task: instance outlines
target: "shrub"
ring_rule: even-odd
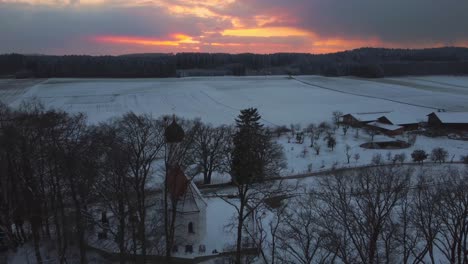
[[[448,153],[444,148],[438,147],[439,148],[434,148],[432,151],[431,156],[430,156],[432,161],[441,163],[446,161],[447,157],[448,157]]]
[[[468,164],[468,155],[464,156],[461,156],[461,162],[465,163],[463,164]]]
[[[411,155],[412,159],[414,162],[423,163],[423,161],[427,159],[428,155],[424,150],[414,150]]]

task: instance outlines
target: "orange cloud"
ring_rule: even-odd
[[[123,44],[127,44],[149,46],[179,46],[182,44],[198,44],[200,41],[195,40],[191,37],[183,34],[172,34],[170,39],[164,40],[152,38],[148,38],[127,36],[98,36],[93,38],[94,41],[102,43]]]
[[[310,36],[313,34],[310,32],[299,29],[290,27],[261,27],[257,28],[249,28],[229,29],[223,30],[220,35],[226,36],[249,37],[284,37],[301,36],[305,37],[306,36]]]

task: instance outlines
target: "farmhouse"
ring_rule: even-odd
[[[420,126],[420,124],[424,122],[424,117],[418,118],[415,117],[410,115],[406,115],[399,113],[395,113],[393,112],[386,115],[385,114],[385,119],[389,121],[388,125],[389,124],[393,125],[402,126],[404,129],[404,131],[411,131],[418,130]],[[381,120],[377,120],[381,122],[383,121]]]
[[[468,130],[468,112],[433,112],[426,117],[428,117],[427,121],[428,127],[433,128],[449,129],[464,130]]]
[[[401,130],[400,127],[402,127],[404,131],[411,131],[419,129],[419,124],[424,120],[419,120],[413,116],[405,115],[400,113],[388,112],[375,112],[373,113],[365,113],[347,114],[342,116],[342,123],[353,126],[364,126],[368,125],[373,122],[379,123],[383,125],[392,125],[398,127],[393,127],[390,129],[398,131]],[[383,126],[379,128],[383,129]],[[400,133],[396,132],[394,133]]]
[[[373,122],[379,120],[385,122],[390,122],[389,120],[385,120],[385,114],[391,113],[389,112],[372,112],[370,113],[362,113],[346,114],[341,117],[341,122],[344,124],[352,126],[363,126],[371,122]]]
[[[366,126],[371,128],[386,135],[391,136],[402,135],[405,130],[403,126],[394,125],[380,122],[372,122],[367,124],[366,125]]]

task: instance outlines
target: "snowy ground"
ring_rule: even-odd
[[[300,123],[304,125],[329,119],[333,111],[338,110],[346,113],[384,111],[397,111],[403,115],[410,115],[421,118],[438,108],[459,111],[468,111],[468,77],[432,76],[426,77],[388,78],[372,80],[345,77],[337,78],[314,76],[299,76],[296,80],[281,76],[264,76],[260,77],[209,77],[166,79],[50,79],[35,85],[32,81],[29,87],[7,88],[13,85],[14,81],[2,81],[0,88],[0,100],[16,107],[24,99],[36,97],[43,101],[47,106],[59,108],[72,112],[86,112],[91,122],[98,122],[129,111],[140,113],[149,113],[155,116],[172,113],[189,118],[200,117],[205,121],[217,124],[231,124],[241,108],[257,107],[264,118],[266,125],[287,125],[293,123]]]
[[[201,117],[203,121],[215,124],[232,124],[240,109],[251,107],[258,108],[265,124],[270,126],[279,125],[299,124],[304,127],[311,123],[318,123],[331,120],[332,112],[338,110],[346,113],[391,111],[405,117],[421,120],[429,113],[441,108],[453,111],[468,111],[468,77],[439,76],[388,78],[372,80],[343,77],[339,78],[330,78],[317,76],[303,76],[292,79],[282,76],[262,77],[212,77],[169,79],[50,79],[37,84],[37,82],[0,81],[0,100],[12,106],[18,106],[23,100],[37,97],[49,107],[59,108],[71,112],[83,112],[88,114],[90,122],[95,123],[132,111],[139,113],[147,113],[157,117],[164,114],[174,114],[188,118]],[[350,129],[345,137],[339,128],[336,133],[337,145],[333,151],[328,149],[325,142],[320,138],[321,152],[318,156],[310,146],[310,139],[306,138],[303,144],[289,143],[286,135],[277,140],[284,148],[288,165],[283,175],[297,174],[330,169],[335,163],[337,167],[365,165],[370,163],[374,154],[381,153],[385,162],[387,152],[394,154],[405,153],[409,162],[412,150],[423,149],[429,152],[436,147],[443,147],[449,152],[449,159],[459,160],[460,155],[468,155],[468,142],[452,140],[445,138],[430,138],[418,135],[415,145],[407,149],[397,150],[369,150],[358,147],[363,143],[371,141],[369,137],[361,130],[359,137],[355,138],[355,129]],[[204,239],[207,254],[216,249],[220,252],[234,239],[234,235],[225,229],[235,212],[234,208],[218,198],[208,198],[207,219],[207,232]],[[351,164],[346,163],[345,145],[351,146],[350,154],[360,154],[359,160],[351,159]],[[305,187],[313,183],[314,177],[294,181]],[[214,177],[215,183],[229,181],[229,176]],[[375,141],[387,141],[391,138],[379,135],[374,138]],[[308,152],[303,156],[304,148]]]
[[[406,157],[406,162],[411,162],[411,154],[414,150],[419,149],[425,150],[429,155],[434,147],[441,147],[447,150],[449,155],[447,161],[459,161],[461,155],[468,155],[468,141],[453,140],[445,137],[432,138],[420,135],[417,136],[415,144],[409,148],[403,149],[388,150],[378,149],[369,149],[361,148],[360,145],[367,142],[371,142],[370,136],[366,135],[364,131],[360,130],[358,139],[355,137],[356,133],[356,129],[350,128],[345,137],[339,128],[336,133],[337,144],[333,151],[327,147],[326,142],[322,139],[319,140],[321,147],[320,154],[316,155],[314,149],[310,147],[310,139],[306,139],[303,144],[296,144],[293,138],[289,144],[286,136],[281,137],[278,141],[283,145],[288,165],[288,168],[282,173],[285,175],[298,174],[323,170],[330,170],[335,163],[337,167],[345,167],[360,166],[370,164],[374,155],[381,154],[384,162],[387,162],[387,153],[391,153],[392,157],[396,154],[405,153]],[[393,138],[382,135],[377,135],[373,138],[375,142],[382,141],[400,140],[407,141],[407,138],[402,136]],[[347,144],[351,147],[349,152],[352,156],[348,165],[345,150]],[[357,160],[353,159],[356,152],[361,157]],[[307,151],[306,155],[303,154],[305,148]]]
[[[259,77],[207,77],[167,79],[70,79],[26,80],[0,80],[0,100],[12,106],[18,106],[23,100],[35,97],[44,102],[46,106],[63,109],[72,112],[83,112],[88,114],[90,122],[98,122],[132,111],[139,113],[149,113],[156,117],[165,114],[175,114],[189,118],[201,117],[203,121],[215,124],[232,124],[240,109],[257,106],[266,126],[300,124],[304,127],[311,123],[317,123],[331,120],[332,112],[338,110],[344,113],[393,111],[393,115],[415,120],[425,120],[428,113],[441,108],[454,111],[468,111],[468,77],[447,76],[404,77],[376,79],[360,79],[348,77],[333,78],[318,76],[301,76],[290,79],[285,76],[261,76]],[[329,169],[335,163],[341,166],[346,164],[345,145],[350,145],[352,154],[359,153],[361,157],[358,161],[352,160],[351,165],[359,165],[368,164],[375,153],[387,154],[387,150],[366,150],[359,147],[361,143],[369,142],[369,138],[362,132],[359,139],[354,139],[354,131],[349,131],[345,138],[339,129],[336,134],[338,143],[334,151],[328,150],[322,139],[322,152],[318,157],[310,147],[307,154],[304,158],[300,152],[311,143],[307,138],[302,146],[288,142],[285,137],[279,139],[285,150],[289,166],[282,174],[291,174],[307,172],[311,163],[312,170]],[[437,138],[418,137],[415,146],[405,150],[392,150],[392,154],[404,152],[408,155],[416,148],[428,151],[435,147],[444,147],[458,160],[460,155],[468,155],[468,142]],[[375,141],[389,139],[377,136]],[[225,175],[219,179],[223,181],[230,179]]]

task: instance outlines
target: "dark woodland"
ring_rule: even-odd
[[[164,54],[133,54],[117,56],[97,56],[75,55],[57,56],[8,54],[0,55],[0,77],[31,78],[69,77],[82,78],[96,77],[109,78],[131,78],[205,76],[215,76],[232,75],[236,76],[253,75],[305,75],[309,74],[329,76],[353,76],[369,78],[376,78],[388,76],[419,75],[461,75],[468,74],[468,48],[448,47],[416,50],[400,49],[365,48],[329,54],[319,55],[299,53],[256,54],[190,53]]]

